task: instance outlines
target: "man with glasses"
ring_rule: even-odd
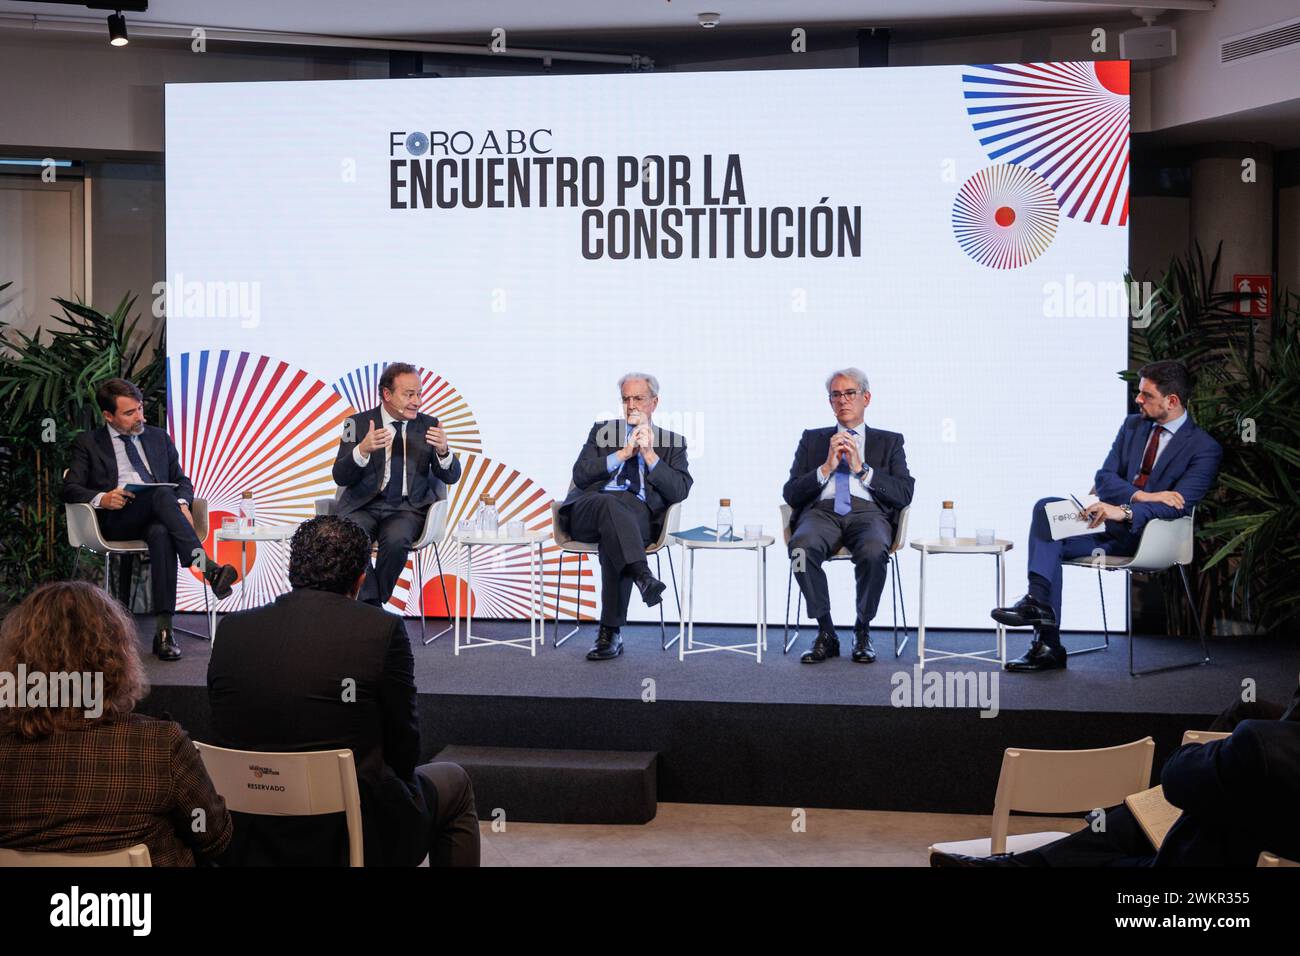
[[[826,381],[829,402],[838,425],[804,430],[782,495],[792,510],[789,551],[808,612],[819,623],[812,649],[801,657],[803,663],[819,663],[841,654],[832,616],[823,562],[843,547],[849,549],[856,574],[856,619],[852,661],[871,664],[877,657],[868,631],[882,592],[898,514],[912,500],[914,481],[908,471],[901,434],[867,427],[863,416],[871,398],[866,374],[855,367],[834,371]]]
[[[644,547],[659,535],[668,506],[686,499],[692,484],[684,436],[653,426],[651,418],[658,404],[659,382],[654,375],[636,372],[622,376],[618,384],[625,418],[595,423],[572,470],[573,488],[559,510],[573,539],[597,543],[602,579],[600,628],[587,660],[610,660],[623,653],[620,631],[625,621],[632,587],[635,583],[647,607],[659,604],[666,586],[649,571]]]
[[[421,413],[421,383],[417,368],[407,363],[387,364],[379,380],[380,406],[354,415],[346,421],[333,472],[334,482],[344,489],[338,501],[338,514],[360,526],[378,545],[377,563],[368,570],[358,598],[365,603],[381,607],[390,599],[411,546],[421,533],[429,506],[446,496],[446,485],[458,482],[462,467],[449,446],[447,434],[434,417]]]

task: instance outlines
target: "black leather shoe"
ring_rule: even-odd
[[[929,860],[931,867],[971,867],[975,868],[996,867],[1025,867],[1034,865],[1027,862],[1016,854],[1010,853],[997,854],[986,857],[978,857],[932,850]]]
[[[992,619],[1006,626],[1014,627],[1037,626],[1055,626],[1057,622],[1052,607],[1040,603],[1027,595],[1011,607],[995,608],[991,613]]]
[[[802,655],[800,659],[802,663],[820,663],[829,658],[840,656],[839,640],[834,632],[820,631],[813,643],[811,650]]]
[[[875,662],[876,654],[867,628],[857,628],[855,632],[855,639],[851,656],[852,662],[867,663]]]
[[[1026,672],[1030,673],[1055,669],[1065,669],[1067,658],[1064,648],[1047,644],[1039,640],[1035,640],[1025,655],[1020,658],[1007,662],[1004,668],[1008,671],[1021,673]]]
[[[594,661],[614,659],[623,652],[623,643],[618,628],[602,626],[599,629],[597,638],[592,648],[587,655],[587,659]]]
[[[666,588],[665,584],[650,574],[645,574],[635,582],[646,606],[652,607],[661,603],[662,596]]]
[[[171,626],[158,629],[154,636],[153,647],[153,654],[163,661],[175,661],[180,659],[182,655],[180,650],[174,639]]]
[[[232,592],[233,583],[238,579],[238,571],[231,565],[216,564],[209,567],[204,576],[211,587],[216,598],[222,600],[228,597]]]

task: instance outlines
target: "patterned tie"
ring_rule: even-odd
[[[1144,454],[1139,472],[1134,481],[1135,488],[1144,489],[1152,470],[1159,446],[1159,440],[1163,430],[1163,425],[1156,424],[1152,429]]]
[[[384,497],[387,502],[396,505],[402,501],[403,494],[404,461],[405,457],[403,421],[395,421],[393,424],[395,435],[391,450],[389,478]]]
[[[841,458],[835,472],[836,485],[835,489],[834,508],[835,513],[842,516],[850,513],[852,509],[850,487],[850,469],[846,459]],[[847,429],[846,434],[856,437],[856,431],[852,429]]]
[[[129,435],[119,435],[118,438],[124,443],[127,456],[132,466],[143,480],[152,483],[156,480],[148,469]]]

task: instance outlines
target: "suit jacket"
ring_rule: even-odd
[[[1300,719],[1242,721],[1227,738],[1202,744],[1189,744],[1176,751],[1164,765],[1160,780],[1167,800],[1184,811],[1165,838],[1156,859],[1156,865],[1254,867],[1260,851],[1268,851],[1293,860],[1300,860],[1300,818],[1295,811],[1300,802]]]
[[[659,460],[653,470],[646,469],[644,486],[646,502],[651,514],[652,537],[657,537],[661,531],[663,518],[669,506],[685,500],[693,483],[689,470],[685,436],[652,425],[654,450]],[[560,509],[562,514],[583,494],[599,491],[613,479],[607,468],[607,456],[624,446],[628,426],[624,419],[595,422],[572,470],[573,485]]]
[[[231,840],[233,825],[223,799],[217,794],[190,738],[178,724],[131,713],[116,720],[90,719],[80,728],[33,740],[11,733],[0,734],[0,779],[8,782],[0,788],[0,847],[29,851],[99,853],[120,850],[143,842],[148,847],[153,866],[194,866],[196,855],[205,859],[218,855]],[[202,809],[205,826],[196,832],[194,810]]]
[[[336,593],[299,588],[262,607],[228,615],[220,625],[221,641],[213,644],[207,677],[214,744],[235,749],[291,752],[349,748],[354,754],[360,790],[366,866],[416,864],[424,852],[419,842],[425,808],[413,776],[420,749],[412,652],[400,618]],[[236,836],[227,857],[233,863],[276,865],[291,863],[330,865],[346,862],[346,826],[342,817],[272,818],[236,814]],[[355,681],[355,700],[344,700],[344,680]]]
[[[1137,535],[1148,520],[1177,518],[1189,513],[1191,508],[1205,496],[1216,479],[1223,451],[1217,441],[1192,420],[1189,413],[1188,418],[1168,442],[1147,479],[1145,491],[1177,491],[1184,497],[1185,506],[1182,510],[1155,502],[1131,503],[1133,518],[1127,532]],[[1116,505],[1127,503],[1138,489],[1131,481],[1139,471],[1151,429],[1151,422],[1138,413],[1126,418],[1101,469],[1095,474],[1094,485],[1096,496],[1103,502]]]
[[[107,424],[76,435],[71,447],[71,461],[63,486],[63,500],[67,503],[90,503],[97,494],[119,487],[119,477],[113,439]],[[177,486],[175,493],[179,500],[194,502],[194,490],[190,481],[181,469],[177,450],[168,433],[160,428],[146,425],[139,439],[143,446],[145,463],[157,482],[174,482]]]
[[[451,466],[444,469],[438,464],[436,451],[425,440],[425,432],[436,424],[436,418],[420,413],[404,427],[407,436],[405,461],[409,506],[413,509],[422,509],[446,497],[446,485],[456,483],[461,475],[461,464],[453,451]],[[358,466],[353,457],[356,446],[366,435],[372,421],[378,429],[384,426],[379,406],[349,417],[353,425],[353,441],[341,441],[332,474],[336,484],[345,488],[338,504],[338,514],[347,515],[365,506],[379,495],[386,456],[378,453],[371,454],[365,468]]]
[[[864,463],[874,469],[868,491],[896,529],[899,511],[911,503],[914,489],[914,480],[908,471],[902,434],[864,426]],[[804,511],[818,500],[823,490],[818,471],[827,459],[831,439],[838,430],[838,426],[804,430],[796,450],[789,477],[783,488],[783,497],[792,510],[790,528],[795,528]]]

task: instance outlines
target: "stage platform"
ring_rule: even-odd
[[[513,647],[482,647],[454,656],[451,633],[422,647],[417,623],[409,621],[419,698],[423,760],[450,744],[659,752],[659,800],[677,802],[975,813],[990,813],[1003,750],[1009,746],[1052,749],[1110,746],[1150,735],[1157,741],[1157,769],[1188,728],[1202,728],[1242,693],[1243,679],[1254,679],[1257,699],[1286,701],[1296,688],[1300,646],[1295,640],[1212,639],[1209,665],[1135,678],[1129,676],[1127,638],[1112,636],[1110,650],[1071,657],[1068,670],[1028,676],[1005,673],[994,664],[958,660],[927,664],[924,674],[973,673],[986,695],[996,690],[996,716],[981,717],[979,706],[896,706],[902,681],[916,689],[916,633],[896,660],[888,628],[873,636],[879,660],[866,666],[842,657],[815,666],[798,663],[814,632],[804,628],[799,645],[783,657],[780,627],[771,627],[764,662],[726,652],[677,659],[676,649],[660,651],[658,626],[636,625],[624,629],[625,653],[613,662],[585,661],[596,627],[589,625],[558,649],[548,645],[535,656]],[[153,690],[140,710],[180,721],[197,741],[208,739],[209,719],[205,686],[209,644],[179,634],[184,660],[164,664],[149,654],[152,618],[139,617],[140,645]],[[1144,669],[1197,656],[1198,642],[1139,635],[1136,666]],[[927,646],[966,650],[992,645],[992,632],[927,631]],[[723,643],[753,640],[753,628],[696,625],[696,639]],[[475,622],[476,636],[526,636],[526,622]],[[1029,632],[1008,632],[1008,657],[1016,657],[1028,646]],[[1066,634],[1066,647],[1096,644],[1100,634]],[[177,623],[202,631],[206,625],[200,616],[180,615]],[[842,651],[847,655],[852,632],[841,630]],[[431,634],[443,624],[429,620]]]

